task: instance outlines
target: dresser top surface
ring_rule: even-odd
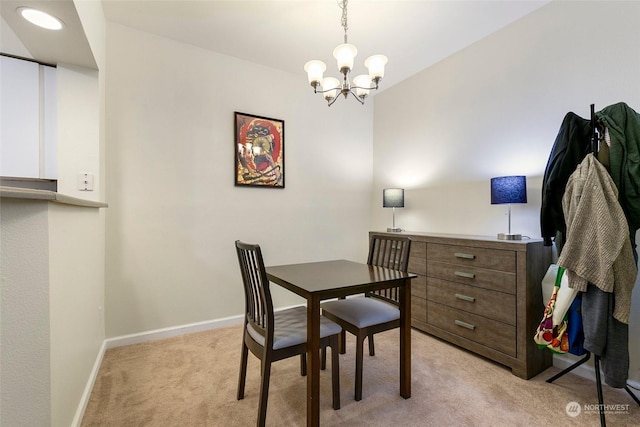
[[[534,244],[543,244],[543,239],[539,238],[531,238],[523,237],[522,240],[499,240],[497,236],[454,234],[426,232],[412,231],[391,232],[374,230],[369,232],[372,234],[397,235],[411,237],[416,241],[421,241],[435,243],[440,243],[466,245],[471,245],[480,243],[487,246],[515,250],[525,250],[527,246]]]

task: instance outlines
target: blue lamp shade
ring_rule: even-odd
[[[404,189],[394,188],[389,189],[383,189],[383,207],[387,208],[404,207]]]
[[[526,182],[526,176],[505,176],[501,177],[491,178],[491,204],[502,204],[523,203],[527,203]]]

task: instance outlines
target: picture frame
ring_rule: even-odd
[[[242,186],[272,188],[285,188],[285,125],[284,120],[277,119],[238,112],[234,112],[235,132],[235,186]]]

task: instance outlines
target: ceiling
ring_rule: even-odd
[[[332,54],[333,48],[343,42],[342,12],[336,0],[239,0],[231,1],[209,0],[102,0],[106,20],[213,51],[304,76],[303,64],[310,59],[319,59],[328,64],[326,75],[339,76]],[[365,73],[364,59],[373,54],[385,54],[389,59],[381,90],[405,79],[546,4],[550,0],[466,0],[350,0],[348,4],[348,40],[359,49],[353,72],[357,74]],[[2,0],[2,16],[36,59],[54,63],[65,62],[79,65],[96,64],[90,52],[72,0],[37,1]],[[43,30],[35,30],[11,17],[17,5],[38,3],[46,10],[61,17],[73,36],[59,41],[51,33],[43,34]]]

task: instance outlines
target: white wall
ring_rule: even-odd
[[[93,201],[101,201],[104,197],[104,193],[100,191],[101,187],[100,173],[102,160],[100,156],[100,120],[99,75],[98,71],[67,64],[58,64],[57,70],[58,90],[58,193]],[[94,176],[94,191],[79,191],[78,186],[78,174],[88,173]]]
[[[0,206],[0,316],[0,382],[2,389],[2,397],[0,401],[0,411],[3,426],[50,425],[51,402],[49,310],[49,271],[47,203],[2,199]]]
[[[105,195],[105,125],[105,99],[106,49],[106,24],[101,2],[90,2],[82,0],[74,0],[74,4],[82,25],[90,47],[99,71],[97,75],[97,95],[93,91],[87,92],[87,96],[95,95],[97,98],[97,104],[95,112],[96,116],[91,118],[91,122],[97,121],[97,134],[94,134],[97,139],[97,152],[92,151],[88,151],[89,156],[97,156],[98,160],[98,172],[96,176],[97,182],[94,183],[95,189],[100,195],[99,200],[104,201]],[[91,163],[94,167],[96,163]]]
[[[234,244],[235,239],[261,244],[267,265],[342,258],[366,260],[372,168],[372,106],[341,99],[329,109],[320,95],[314,95],[303,73],[293,75],[214,53],[115,24],[107,24],[107,197],[110,206],[107,213],[106,298],[107,337],[116,336],[240,315],[245,306]],[[234,186],[234,111],[285,120],[285,189],[243,188]],[[276,302],[283,306],[301,301],[283,290],[276,295]]]
[[[571,110],[588,119],[590,103],[594,103],[597,110],[622,100],[640,112],[640,36],[637,29],[640,24],[640,2],[554,2],[388,90],[376,96],[374,123],[374,167],[373,228],[380,229],[390,225],[391,212],[381,207],[382,188],[396,186],[405,188],[405,208],[396,210],[396,224],[409,230],[492,235],[507,230],[506,207],[490,205],[489,178],[504,175],[526,175],[528,182],[528,204],[512,206],[512,231],[535,237],[540,235],[539,220],[542,178],[548,157],[564,115]],[[631,378],[640,379],[640,288],[635,289],[630,328]]]
[[[84,411],[84,406],[78,407],[91,380],[92,370],[97,360],[101,358],[101,351],[105,335],[104,312],[104,209],[81,207],[51,203],[49,207],[50,309],[50,326],[51,346],[50,353],[51,375],[51,426],[72,426],[74,418],[78,417],[77,410]]]

